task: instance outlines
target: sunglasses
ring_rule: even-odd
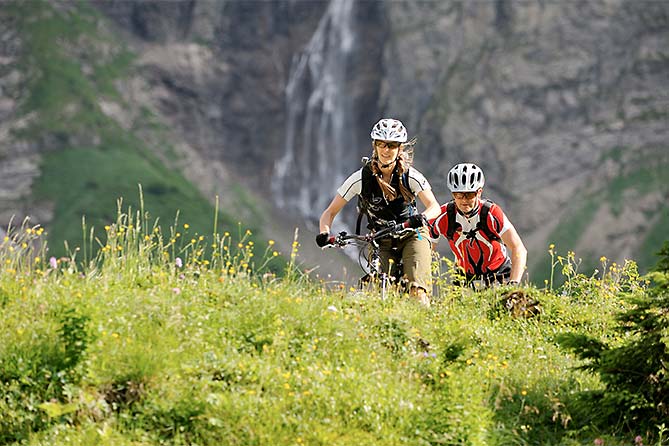
[[[454,198],[459,199],[472,199],[476,197],[478,192],[476,191],[472,191],[474,192],[453,192],[452,194]]]
[[[392,141],[388,141],[376,140],[375,142],[375,146],[380,149],[388,148],[392,149],[396,149],[400,147],[401,143],[400,142]]]

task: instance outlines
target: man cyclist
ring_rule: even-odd
[[[334,218],[353,197],[360,196],[359,205],[367,216],[369,223],[368,228],[377,231],[389,222],[401,223],[409,221],[409,226],[420,229],[392,238],[386,238],[379,241],[382,272],[389,273],[391,258],[396,264],[401,256],[404,268],[404,275],[408,282],[409,294],[425,305],[429,305],[429,294],[431,290],[431,249],[427,229],[423,224],[426,219],[435,219],[441,211],[428,182],[420,172],[411,166],[411,152],[407,150],[413,143],[407,143],[407,131],[402,123],[395,119],[382,119],[373,126],[371,133],[373,151],[371,160],[360,169],[350,175],[338,189],[334,198],[322,214],[319,221],[320,233],[316,238],[317,244],[322,247],[331,242],[330,232]],[[426,208],[423,214],[417,213],[415,196]]]
[[[461,163],[453,167],[448,173],[447,184],[454,199],[441,206],[441,215],[432,222],[431,235],[436,240],[441,234],[447,239],[460,267],[464,270],[468,283],[474,280],[481,280],[489,287],[493,282],[518,284],[523,276],[527,260],[527,251],[515,228],[499,206],[491,201],[481,198],[485,179],[483,172],[477,165],[470,163]],[[511,250],[510,256],[506,248]]]

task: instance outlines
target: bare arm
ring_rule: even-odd
[[[417,195],[421,202],[425,207],[425,211],[423,211],[423,215],[429,220],[435,219],[437,217],[441,214],[440,206],[436,199],[432,190],[423,190]]]
[[[331,202],[322,214],[319,221],[319,229],[321,233],[325,232],[330,233],[333,221],[336,216],[347,203],[347,201],[340,195],[337,193]]]
[[[512,268],[509,280],[519,282],[521,280],[525,270],[527,259],[527,251],[520,237],[515,228],[512,226],[501,235],[502,240],[507,247],[511,249],[512,253],[511,254]]]

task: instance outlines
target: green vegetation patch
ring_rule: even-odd
[[[644,236],[643,242],[640,246],[637,256],[638,256],[638,264],[646,266],[653,266],[657,259],[656,255],[662,246],[663,242],[667,239],[667,228],[669,228],[669,209],[665,206],[657,210],[657,215],[649,216],[649,218],[657,218],[654,224]]]
[[[603,154],[600,158],[600,164],[610,159],[617,163],[621,162],[625,153],[629,148],[625,146],[615,146]]]
[[[35,446],[92,444],[121,446],[142,444],[197,445],[439,445],[505,446],[511,444],[574,445],[604,444],[629,445],[640,434],[644,444],[662,446],[662,428],[629,418],[605,425],[583,394],[612,390],[599,376],[580,367],[588,362],[558,345],[565,334],[586,335],[613,348],[629,343],[629,334],[614,330],[617,312],[635,307],[629,296],[644,296],[646,283],[629,264],[623,272],[612,267],[594,279],[570,273],[563,288],[549,289],[499,287],[478,292],[452,285],[438,276],[439,291],[429,309],[393,291],[383,300],[377,293],[327,288],[297,273],[291,263],[284,278],[246,273],[251,247],[220,242],[225,248],[207,264],[198,260],[197,245],[183,255],[183,265],[163,256],[158,234],[141,232],[131,220],[121,218],[109,231],[109,246],[90,267],[62,260],[34,261],[31,242],[41,231],[18,229],[0,244],[0,289],[5,303],[0,316],[0,441]],[[532,317],[515,316],[500,305],[512,290],[539,302],[540,312]]]
[[[608,183],[604,192],[605,198],[610,205],[614,214],[618,215],[622,210],[626,199],[625,194],[631,194],[644,195],[658,190],[667,192],[667,170],[669,166],[668,147],[658,146],[637,147],[615,146],[605,153],[599,161],[613,160],[618,166],[620,174]]]
[[[667,148],[660,147],[642,151],[647,153],[637,154],[627,147],[615,146],[601,160],[611,159],[619,163],[625,162],[625,173],[614,178],[606,185],[602,194],[596,193],[582,198],[580,202],[572,204],[568,212],[549,236],[548,240],[563,252],[573,250],[578,246],[579,238],[591,223],[594,216],[602,205],[608,205],[614,215],[619,215],[623,210],[626,200],[647,194],[658,192],[667,194],[667,171],[669,160],[666,156]],[[655,254],[666,237],[666,228],[669,223],[668,211],[661,207],[646,217],[656,221],[648,232],[642,235],[644,241],[637,253],[636,262],[642,271],[646,271],[653,266]],[[549,277],[552,269],[550,260],[547,255],[543,260],[535,263],[532,269],[535,277]],[[583,259],[579,267],[581,271],[593,271],[598,265],[597,254],[580,252]],[[629,159],[625,159],[625,154],[633,153]],[[604,196],[604,201],[597,200],[597,196]]]
[[[59,256],[67,254],[63,243],[67,241],[71,249],[82,245],[84,238],[81,221],[83,215],[86,220],[86,238],[91,227],[95,228],[98,237],[104,233],[103,228],[116,221],[116,202],[121,197],[124,207],[140,208],[138,184],[142,186],[144,198],[152,205],[149,211],[153,219],[158,218],[164,228],[173,223],[178,211],[181,223],[190,226],[189,234],[212,234],[215,210],[200,192],[181,175],[165,167],[135,135],[104,114],[99,105],[100,98],[108,98],[124,106],[113,82],[129,74],[135,56],[108,36],[102,34],[98,25],[102,19],[96,11],[84,2],[73,2],[56,7],[45,1],[13,2],[12,9],[24,42],[24,54],[21,63],[26,76],[26,99],[21,105],[24,114],[32,116],[29,126],[13,135],[51,150],[42,154],[41,174],[33,186],[34,201],[54,204],[54,218],[47,229],[52,254]],[[251,230],[253,240],[259,235],[255,225],[241,229],[238,220],[228,216],[234,209],[217,216],[221,231],[227,230],[242,237],[245,229]],[[154,116],[146,111],[138,119],[137,126],[149,128]],[[171,146],[165,143],[165,153],[173,153]],[[160,134],[161,129],[153,125],[154,130]]]
[[[548,240],[563,251],[575,249],[578,244],[579,238],[590,224],[598,209],[597,205],[599,202],[593,198],[586,198],[572,206],[571,210],[559,223],[549,236]],[[542,259],[536,262],[533,268],[533,276],[536,277],[546,278],[551,277],[551,272],[554,268],[551,264],[551,259],[547,253]]]
[[[209,234],[213,232],[214,210],[197,189],[179,174],[169,170],[155,160],[133,151],[86,149],[71,149],[46,154],[43,160],[42,175],[34,186],[35,197],[55,203],[54,223],[47,228],[52,252],[59,255],[65,254],[63,242],[68,240],[70,247],[81,246],[83,239],[81,219],[85,215],[87,228],[95,227],[97,235],[104,233],[104,227],[116,221],[116,203],[119,198],[123,198],[123,208],[129,206],[136,210],[140,209],[139,185],[141,185],[145,201],[151,205],[147,208],[153,220],[157,218],[163,227],[171,226],[179,210],[179,222],[190,225],[190,233]],[[219,217],[220,229],[236,233],[239,222],[221,213]]]
[[[667,175],[667,165],[661,162],[649,163],[639,163],[640,167],[624,175],[619,176],[609,183],[607,193],[608,201],[614,214],[617,215],[621,212],[625,202],[625,192],[632,191],[638,195],[642,195],[659,190],[666,189]]]
[[[97,100],[100,91],[112,93],[111,80],[122,75],[129,65],[132,56],[122,48],[112,49],[111,55],[103,55],[97,47],[110,44],[96,34],[96,16],[90,9],[72,2],[68,11],[57,10],[44,1],[14,2],[12,11],[20,20],[19,28],[25,44],[21,64],[28,79],[26,86],[27,97],[22,106],[24,113],[37,112],[38,116],[26,134],[30,135],[37,131],[80,131],[99,124]]]

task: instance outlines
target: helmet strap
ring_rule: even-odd
[[[389,163],[385,164],[381,164],[377,153],[377,150],[374,146],[373,150],[373,154],[372,158],[377,161],[379,167],[384,169],[389,167],[397,162],[399,158],[399,153],[398,155],[394,160]]]
[[[387,164],[379,164],[380,167],[385,169],[385,168],[389,167],[397,162],[398,158],[394,159],[394,160]]]
[[[470,218],[475,215],[478,211],[480,207],[480,200],[477,199],[477,203],[475,207],[470,211],[466,213],[464,213],[462,214],[466,216],[464,217]]]

